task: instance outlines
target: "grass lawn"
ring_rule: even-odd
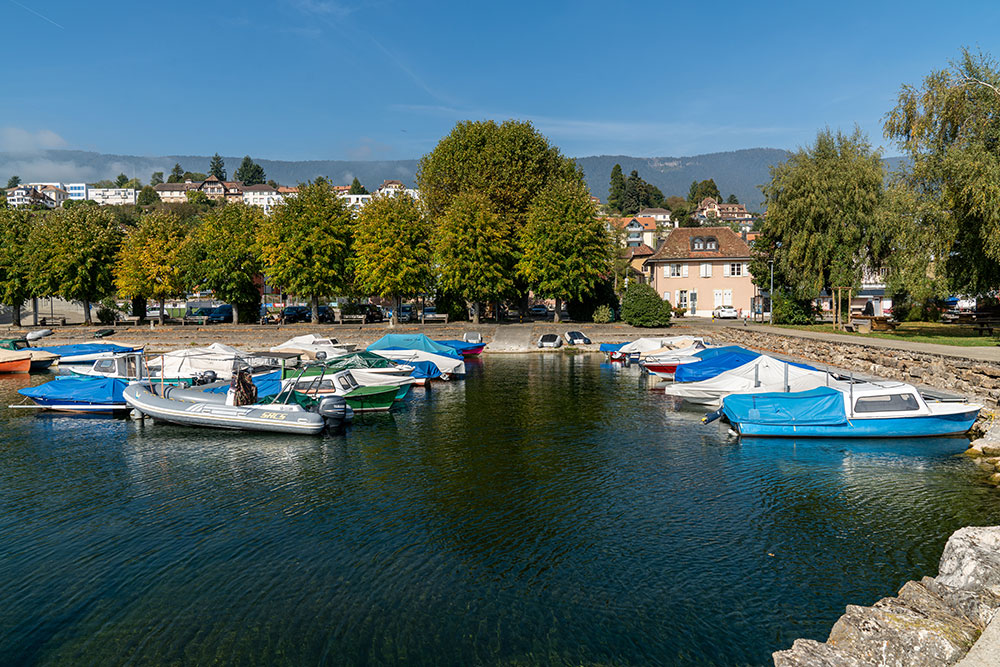
[[[958,346],[994,346],[998,343],[995,337],[987,335],[979,335],[971,326],[922,322],[907,322],[899,324],[894,332],[875,332],[867,334],[844,332],[835,329],[832,324],[819,324],[810,326],[790,325],[774,325],[781,328],[851,335],[863,338],[880,338],[890,340],[907,341]]]

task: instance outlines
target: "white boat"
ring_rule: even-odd
[[[706,345],[702,338],[690,336],[673,336],[671,337],[642,337],[624,345],[610,355],[612,359],[623,359],[638,360],[646,356],[655,354],[662,355],[672,350],[676,353],[687,348],[705,349]]]
[[[667,384],[664,389],[666,395],[681,398],[690,403],[706,407],[720,407],[724,398],[731,394],[807,391],[818,387],[827,386],[846,390],[850,383],[839,379],[824,371],[802,368],[762,354],[748,363],[701,381]]]
[[[356,346],[352,344],[341,344],[336,339],[320,337],[313,334],[305,334],[291,339],[279,345],[269,348],[273,352],[298,352],[308,359],[333,359],[346,354],[354,350]],[[317,356],[320,352],[324,356]]]
[[[406,362],[413,362],[428,361],[434,364],[442,374],[442,379],[447,379],[452,375],[465,375],[465,365],[463,359],[456,359],[421,350],[407,349],[393,349],[391,350],[369,350],[372,352],[388,359]]]
[[[212,372],[218,380],[230,380],[234,369],[245,368],[247,355],[238,349],[219,343],[215,343],[205,347],[179,350],[146,359],[150,376],[169,378],[194,378]]]

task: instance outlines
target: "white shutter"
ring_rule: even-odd
[[[730,275],[730,264],[728,263],[724,263],[723,266],[723,276],[725,277],[729,277]]]
[[[669,269],[670,265],[669,264],[665,264],[664,266],[663,264],[663,276],[664,278],[668,278],[670,277],[669,273]]]
[[[749,264],[747,263],[743,263],[742,268],[742,275],[747,276],[749,276]]]
[[[686,263],[682,265],[681,272],[681,276],[684,277],[688,277],[689,273],[688,263],[687,265]]]
[[[712,306],[716,308],[723,305],[723,294],[722,290],[714,290],[713,295],[714,302],[714,306]]]
[[[723,294],[723,305],[728,306],[732,306],[732,290],[725,290]]]
[[[663,300],[669,302],[671,293],[670,291],[665,291],[663,294]]]

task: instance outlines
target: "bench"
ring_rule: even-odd
[[[442,314],[438,313],[432,314],[423,314],[421,320],[422,318],[422,323],[441,323],[448,324],[448,316],[446,313]]]
[[[873,331],[882,332],[892,332],[898,324],[888,316],[872,316],[858,315],[852,317],[851,322],[856,330],[861,333],[869,333]]]
[[[52,316],[43,316],[39,318],[40,326],[51,326],[55,325],[64,326],[66,325],[66,317]]]
[[[204,326],[207,322],[209,316],[185,316],[179,320],[182,326],[188,324],[196,324]]]
[[[977,335],[993,335],[994,331],[1000,328],[1000,318],[994,318],[978,319],[976,321],[972,326],[975,328]]]
[[[343,324],[351,323],[364,324],[367,317],[363,314],[340,314],[339,317],[339,322]]]
[[[138,325],[143,318],[133,315],[123,315],[115,319],[114,325],[117,326],[120,324],[133,325]]]

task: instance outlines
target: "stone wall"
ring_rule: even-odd
[[[1000,364],[970,360],[956,357],[905,351],[896,349],[849,343],[832,342],[730,327],[704,332],[715,341],[741,345],[762,351],[767,351],[889,379],[924,385],[963,395],[981,402],[989,408],[997,407],[1000,402]]]
[[[1000,606],[1000,527],[967,527],[957,531],[949,538],[941,558],[938,577],[906,582],[896,598],[885,598],[868,607],[849,605],[844,615],[835,623],[826,642],[798,639],[790,649],[776,652],[772,656],[777,667],[890,665],[904,667],[924,667],[956,664],[976,645],[973,653],[996,657],[996,626],[1000,619],[996,613]],[[998,664],[992,661],[983,664]]]

